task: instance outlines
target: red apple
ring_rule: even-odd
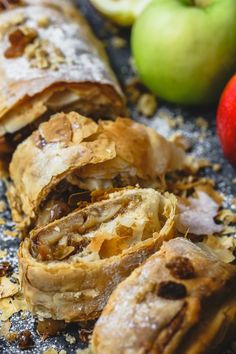
[[[221,143],[224,153],[226,157],[231,163],[236,168],[236,75],[234,75],[225,88],[221,97],[218,108],[217,115],[217,130]]]

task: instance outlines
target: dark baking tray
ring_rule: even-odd
[[[215,113],[216,107],[204,111],[190,110],[174,106],[168,105],[158,100],[158,108],[161,115],[170,115],[174,118],[181,115],[185,118],[184,124],[176,128],[182,132],[186,137],[190,137],[194,141],[193,152],[196,156],[203,156],[215,163],[220,163],[222,167],[221,172],[215,173],[210,169],[205,169],[202,174],[215,179],[218,187],[227,197],[225,203],[230,205],[230,200],[236,193],[236,186],[231,182],[236,176],[236,172],[227,162],[224,158],[217,138],[215,132]],[[78,0],[76,3],[90,23],[97,36],[102,40],[105,45],[113,67],[123,87],[127,81],[133,74],[133,70],[130,63],[129,30],[125,29],[115,29],[106,21],[93,9],[88,0]],[[33,335],[34,345],[31,349],[23,351],[25,354],[29,353],[40,354],[45,350],[53,346],[58,352],[63,349],[68,353],[76,353],[76,349],[86,347],[86,343],[81,340],[81,327],[78,325],[69,325],[60,336],[52,337],[42,341],[36,331],[36,320],[28,312],[23,320],[20,314],[16,314],[12,316],[12,331],[19,331],[29,329]],[[7,249],[8,254],[6,259],[17,269],[17,252],[19,241],[15,238],[3,235],[6,230],[14,230],[14,225],[11,220],[10,210],[0,213],[0,217],[6,221],[5,225],[0,225],[0,249]],[[131,114],[133,118],[157,129],[162,133],[168,135],[169,131],[164,119],[156,116],[150,119],[139,116],[134,106],[130,108]],[[18,346],[17,342],[11,344],[0,337],[0,353],[9,354],[13,354],[22,353]],[[209,127],[205,134],[205,138],[199,141],[199,129],[195,123],[198,116],[202,116],[209,121]],[[121,37],[125,39],[127,44],[123,47],[118,49],[114,47],[112,38],[115,36]],[[0,199],[5,200],[5,185],[3,181],[0,181]],[[67,334],[73,336],[76,342],[70,345],[65,338]],[[236,354],[230,349],[223,354]]]

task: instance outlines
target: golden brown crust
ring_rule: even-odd
[[[158,134],[152,129],[129,119],[118,118],[115,123],[108,121],[101,121],[100,124],[111,139],[116,143],[117,153],[123,159],[131,165],[135,166],[138,171],[140,179],[148,177],[154,179],[158,176],[164,176],[167,172],[183,168],[183,150],[178,148],[177,145],[171,143],[162,136]]]
[[[38,215],[40,205],[62,180],[74,185],[77,190],[83,189],[92,191],[101,188],[134,185],[138,183],[150,186],[155,185],[164,174],[173,169],[183,167],[185,158],[184,152],[152,130],[152,139],[150,139],[150,129],[128,119],[118,119],[114,122],[110,121],[96,123],[73,112],[66,115],[62,113],[52,117],[50,121],[40,125],[39,129],[20,145],[14,154],[10,167],[10,173],[13,183],[9,188],[8,196],[13,213],[14,220],[18,223],[22,221],[23,225],[30,225]],[[158,144],[160,153],[155,149]]]
[[[125,189],[106,196],[106,199],[90,205],[86,208],[75,211],[62,219],[58,220],[43,228],[32,232],[30,239],[25,239],[20,247],[19,258],[21,283],[25,298],[32,311],[43,317],[51,317],[59,320],[63,319],[68,322],[86,320],[97,317],[103,308],[110,294],[117,284],[129,275],[131,271],[158,248],[164,239],[172,238],[176,204],[176,197],[169,195],[163,196],[151,189]],[[75,253],[67,254],[58,257],[58,250],[76,244],[76,239],[83,243],[83,247],[77,247]]]
[[[164,243],[160,251],[153,255],[142,265],[138,268],[124,281],[120,284],[110,297],[109,301],[95,327],[92,340],[94,353],[99,354],[113,353],[118,354],[148,353],[165,354],[201,354],[216,353],[219,346],[223,342],[227,335],[236,325],[236,306],[235,289],[236,267],[222,262],[209,252],[203,250],[186,239],[177,238]]]
[[[107,113],[108,117],[113,117],[124,112],[124,102],[119,86],[109,64],[102,45],[93,35],[88,25],[77,10],[70,3],[65,4],[60,2],[39,1],[35,2],[30,1],[28,6],[14,8],[0,13],[0,33],[1,37],[0,50],[1,57],[0,64],[1,82],[0,87],[1,91],[0,100],[0,137],[7,133],[12,134],[42,116],[60,110],[75,107],[82,113],[100,116]]]
[[[68,174],[72,171],[88,164],[94,164],[102,162],[115,157],[115,144],[102,133],[96,123],[89,119],[72,112],[67,115],[62,113],[55,116],[48,122],[41,124],[38,130],[29,138],[20,145],[14,155],[10,167],[10,174],[14,184],[9,189],[9,198],[13,211],[15,208],[13,204],[19,201],[17,211],[19,215],[23,213],[30,218],[35,218],[35,210],[51,189],[55,185]],[[91,137],[91,141],[85,141]]]

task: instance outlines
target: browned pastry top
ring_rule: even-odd
[[[123,106],[119,86],[109,66],[102,44],[96,40],[84,19],[80,16],[79,11],[72,6],[70,2],[61,7],[61,2],[50,2],[46,1],[30,1],[30,6],[18,7],[0,13],[0,72],[1,76],[0,91],[0,118],[5,119],[1,123],[0,135],[5,134],[4,123],[11,117],[7,114],[17,105],[27,101],[31,98],[43,93],[46,94],[48,89],[54,87],[65,89],[67,85],[76,90],[82,85],[88,86],[88,91],[92,86],[96,91],[96,85],[103,85],[102,90],[114,100],[114,106],[118,105],[121,113]],[[15,129],[8,124],[7,131],[10,133]]]
[[[10,167],[10,173],[13,183],[9,193],[9,197],[15,221],[19,221],[24,217],[34,219],[42,202],[57,186],[63,180],[80,188],[91,191],[95,189],[106,189],[106,186],[114,187],[113,183],[119,183],[118,187],[132,185],[143,182],[150,186],[155,183],[169,171],[179,169],[184,165],[185,157],[183,150],[168,141],[151,129],[127,119],[118,119],[114,122],[110,121],[96,123],[89,119],[73,112],[66,115],[62,113],[54,116],[50,121],[40,125],[39,129],[35,132],[19,146],[14,154]],[[119,175],[119,181],[114,181]]]
[[[133,272],[130,277],[120,284],[111,296],[95,328],[93,336],[93,347],[96,354],[106,354],[110,353],[119,354],[149,353],[162,354],[202,354],[217,353],[218,344],[223,340],[232,325],[236,325],[236,287],[235,283],[236,277],[236,267],[222,262],[209,252],[203,250],[185,239],[176,238],[165,243],[159,252],[152,256],[140,267]]]

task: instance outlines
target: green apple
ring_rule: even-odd
[[[137,69],[143,82],[156,94],[166,100],[174,103],[192,105],[204,105],[212,103],[217,100],[223,87],[229,78],[236,70],[236,0],[153,0],[136,21],[132,31],[132,49]]]
[[[97,10],[119,25],[124,26],[128,26],[132,25],[135,20],[143,10],[150,2],[152,0],[90,0],[93,5],[97,8]]]

